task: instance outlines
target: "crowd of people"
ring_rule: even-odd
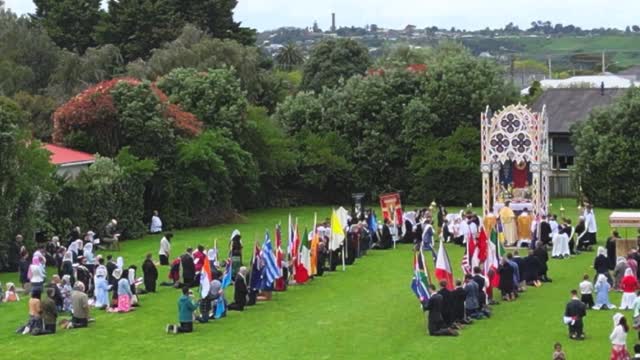
[[[345,232],[345,240],[335,250],[330,247],[331,227],[330,218],[316,226],[308,236],[318,235],[318,241],[313,246],[313,273],[309,272],[301,281],[297,251],[289,251],[279,260],[279,277],[269,284],[264,281],[265,266],[257,246],[250,264],[245,264],[242,256],[244,247],[240,232],[236,229],[230,237],[228,257],[224,253],[219,262],[217,244],[207,250],[202,244],[175,257],[172,248],[173,233],[162,233],[162,223],[156,211],[152,216],[149,234],[161,234],[157,263],[149,252],[141,264],[142,276],[138,277],[138,266],[131,264],[125,265],[124,258],[94,253],[94,248],[119,250],[119,236],[116,219],[109,221],[100,237],[91,230],[82,233],[80,227],[73,227],[63,244],[58,236],[54,236],[45,244],[38,244],[30,254],[22,236],[18,235],[12,245],[16,254],[13,269],[18,271],[21,287],[8,282],[5,291],[0,283],[0,300],[7,302],[20,301],[20,294],[28,296],[28,320],[15,331],[22,334],[42,335],[53,334],[60,328],[71,329],[87,327],[94,320],[91,316],[93,311],[105,311],[111,313],[127,313],[140,306],[140,294],[156,293],[157,284],[182,290],[177,304],[179,324],[167,326],[166,331],[170,333],[192,332],[194,321],[203,323],[226,316],[227,311],[242,311],[260,301],[271,299],[271,291],[285,291],[288,285],[304,282],[311,278],[323,275],[325,271],[335,271],[339,264],[351,265],[370,249],[389,249],[392,241],[388,221],[378,229],[374,213],[370,211],[358,218],[349,216]],[[233,302],[227,303],[223,290],[232,284],[234,288]],[[162,266],[167,268],[167,281],[159,281],[159,270]],[[54,274],[47,274],[47,266],[55,268]],[[194,295],[193,288],[199,288],[199,296]]]

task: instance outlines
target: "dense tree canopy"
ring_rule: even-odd
[[[36,22],[45,28],[50,38],[60,47],[69,50],[75,50],[82,54],[87,48],[96,46],[95,33],[95,28],[98,24],[101,18],[102,13],[100,9],[101,4],[101,0],[33,0],[36,6],[36,10],[32,17]]]
[[[184,69],[180,68],[173,71],[159,80],[158,87],[169,96],[170,101],[193,113],[209,127],[228,130],[236,139],[240,138],[245,127],[245,122],[247,102],[238,80],[233,71],[225,69],[213,69],[206,72],[200,72],[194,69]]]
[[[24,115],[15,103],[4,97],[0,97],[0,240],[0,270],[8,264],[8,245],[7,239],[12,239],[17,233],[22,232],[28,234],[36,230],[42,217],[37,213],[41,210],[38,205],[45,198],[47,193],[53,190],[52,173],[52,167],[49,163],[48,154],[38,141],[33,141],[27,133],[21,129],[25,122]]]
[[[321,41],[313,49],[308,59],[304,65],[303,71],[302,88],[306,90],[313,90],[318,93],[325,87],[334,87],[338,86],[341,79],[346,80],[355,75],[364,75],[370,65],[370,61],[367,48],[355,41],[350,39],[334,39]]]
[[[599,206],[614,207],[630,207],[635,208],[640,206],[640,194],[635,190],[639,187],[640,169],[635,165],[640,146],[637,140],[640,135],[640,89],[632,88],[617,102],[613,105],[596,111],[585,121],[577,125],[574,129],[573,142],[577,151],[575,170],[575,175],[584,195],[592,202]]]

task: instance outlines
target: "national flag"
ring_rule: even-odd
[[[375,213],[371,212],[368,223],[368,228],[372,235],[371,236],[376,238],[377,240],[378,226],[377,219]]]
[[[288,236],[287,253],[289,257],[289,259],[293,259],[294,241],[294,229],[291,214],[289,214],[288,223]]]
[[[430,252],[432,256],[434,262],[434,264],[437,258],[437,255],[433,247],[433,237],[434,231],[432,225],[428,224],[425,224],[425,227],[422,233],[422,239],[421,243],[422,250],[426,250]]]
[[[448,255],[445,246],[441,240],[437,259],[435,269],[435,276],[439,281],[446,280],[448,289],[453,290],[454,288],[453,277],[453,273]]]
[[[498,260],[498,262],[505,252],[505,250],[502,244],[503,243],[499,241],[499,235],[496,229],[494,228],[491,233],[490,238],[490,242],[494,244],[496,247],[496,255]]]
[[[232,262],[230,258],[229,258],[226,263],[225,271],[222,278],[221,285],[222,289],[223,289],[227,287],[231,284],[232,280],[232,265],[231,267]]]
[[[282,245],[282,239],[281,228],[279,224],[278,224],[275,231],[276,237],[276,264],[278,268],[278,278],[276,279],[274,287],[276,291],[284,291],[286,288],[286,280],[283,276],[283,265],[284,255],[281,247]]]
[[[201,273],[206,275],[208,281],[211,281],[212,279],[211,269],[210,264],[209,257],[205,258],[203,266],[201,270]]]
[[[311,274],[311,247],[310,243],[311,243],[312,232],[308,232],[306,228],[302,239],[299,252],[300,262],[307,272],[308,276]]]
[[[317,212],[314,216],[314,223],[312,231],[310,247],[310,263],[309,276],[313,276],[317,275],[317,251],[320,240],[319,235],[317,229]]]
[[[296,226],[296,231],[294,244],[296,248],[294,260],[295,273],[294,276],[296,283],[301,284],[306,283],[309,278],[309,274],[307,269],[303,263],[306,260],[302,259],[308,254],[308,247],[306,251],[303,248],[300,234],[298,229]],[[305,228],[305,237],[307,236],[307,232]]]
[[[271,240],[268,232],[265,233],[265,238],[260,255],[264,265],[262,272],[263,281],[266,287],[270,287],[278,276],[279,274],[278,268],[276,263],[277,261],[273,251]]]
[[[200,290],[201,298],[203,298],[207,297],[210,291],[210,282],[209,278],[206,273],[203,270],[200,274]]]
[[[489,287],[498,288],[499,284],[500,277],[498,272],[499,262],[497,254],[497,247],[493,242],[489,242],[488,249],[488,256],[484,264],[484,272],[485,276],[489,279]]]
[[[422,272],[419,265],[418,252],[414,256],[414,275],[412,280],[411,287],[420,302],[423,303],[429,299],[430,297],[428,290],[429,281],[427,277],[423,271]]]
[[[226,310],[226,307],[224,299],[222,295],[220,295],[218,299],[216,301],[216,307],[214,317],[214,319],[220,319],[224,314]]]
[[[262,290],[262,269],[260,257],[260,248],[256,240],[254,247],[254,253],[252,259],[252,265],[250,277],[250,288],[254,290]]]
[[[341,223],[335,210],[333,210],[331,218],[331,232],[330,251],[334,251],[340,248],[345,238],[344,228]]]
[[[466,250],[462,260],[462,269],[465,274],[472,274],[472,264],[473,258],[475,251],[475,241],[473,240],[473,236],[469,233],[466,243]]]

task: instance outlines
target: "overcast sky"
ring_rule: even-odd
[[[623,29],[626,25],[640,24],[640,0],[616,0],[612,1],[600,0],[239,0],[235,18],[245,25],[262,30],[272,29],[283,26],[295,26],[300,27],[311,26],[316,19],[321,28],[328,29],[331,22],[331,13],[336,12],[338,26],[363,26],[367,24],[376,24],[381,27],[402,28],[408,24],[412,24],[422,28],[435,25],[439,27],[449,28],[482,29],[488,26],[492,28],[501,27],[512,21],[522,28],[527,28],[532,20],[548,20],[554,23],[573,24],[584,28],[603,27],[617,27]],[[32,12],[34,8],[32,0],[5,0],[7,7],[20,14]]]

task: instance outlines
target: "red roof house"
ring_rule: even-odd
[[[58,167],[58,175],[70,177],[75,177],[83,170],[95,162],[95,157],[92,155],[84,152],[78,151],[60,146],[51,144],[44,144],[44,148],[50,152],[50,162]]]

